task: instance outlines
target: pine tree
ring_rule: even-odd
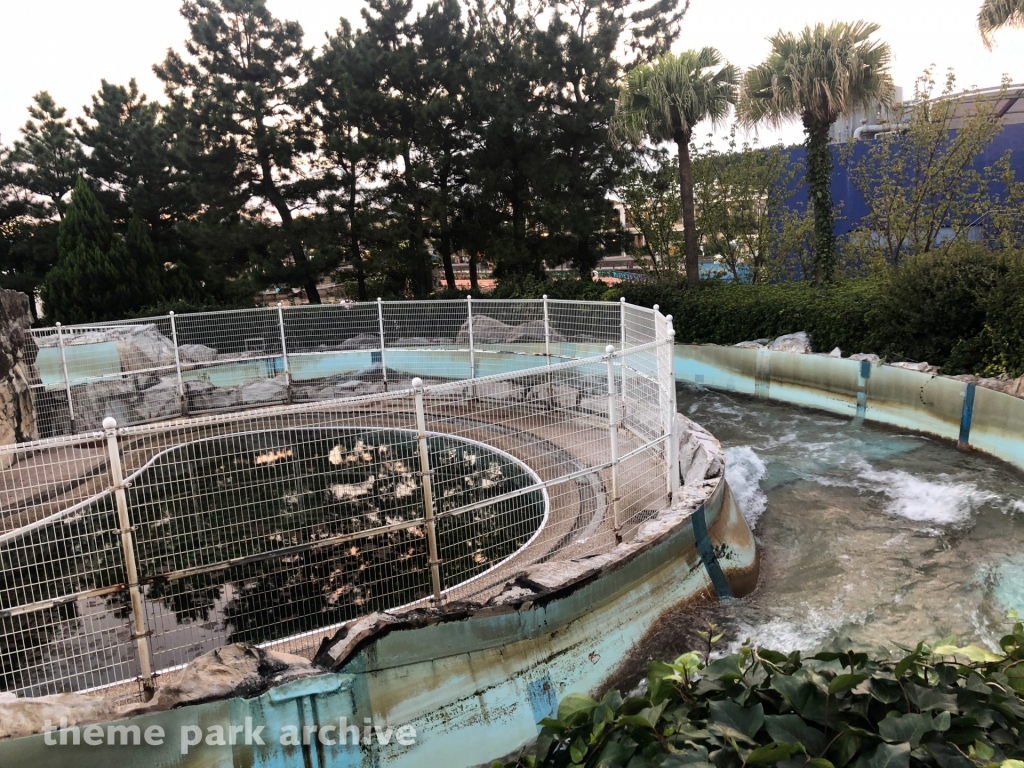
[[[37,219],[62,218],[67,204],[66,198],[73,188],[81,167],[83,158],[81,146],[71,127],[72,120],[66,117],[66,109],[58,106],[48,92],[44,91],[33,97],[33,103],[29,108],[30,118],[21,129],[22,138],[15,142],[11,158],[20,177],[20,185],[33,196],[33,214]]]
[[[48,320],[66,323],[87,323],[123,317],[144,305],[146,297],[139,283],[139,278],[124,241],[115,234],[113,226],[86,182],[80,178],[74,188],[69,205],[61,222],[58,239],[58,262],[46,277],[40,290]]]

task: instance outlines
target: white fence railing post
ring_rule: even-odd
[[[441,604],[441,585],[435,521],[432,494],[432,488],[428,441],[426,432],[423,387],[423,380],[417,376],[411,381],[415,394],[415,404],[424,504],[424,516],[428,547],[428,563],[430,567],[434,603]]]
[[[467,296],[467,320],[469,347],[470,373],[470,381],[476,379],[476,366],[474,336],[474,328],[472,308],[472,296]],[[475,401],[476,393],[475,386],[470,384],[470,399]]]
[[[545,345],[545,354],[547,362],[547,366],[551,364],[550,340],[550,327],[549,312],[548,297],[545,293],[543,296],[543,313],[544,323]]]
[[[149,640],[139,582],[137,565],[133,541],[133,528],[131,524],[124,482],[116,429],[117,423],[113,417],[106,417],[103,422],[107,437],[109,468],[114,490],[124,559],[134,627],[133,636],[137,648],[142,683],[147,699],[151,697],[154,689],[152,675],[152,661],[150,653]]]
[[[675,417],[677,409],[675,376],[674,371],[674,333],[672,315],[665,315],[665,349],[658,349],[659,359],[659,386],[665,389],[666,403],[663,411],[665,423],[664,427],[667,438],[665,453],[668,475],[668,492],[673,500],[680,489],[680,480],[678,468],[678,440],[675,431]]]
[[[622,539],[621,528],[619,495],[618,458],[618,422],[616,398],[617,388],[615,378],[615,346],[609,344],[606,348],[607,362],[608,416],[611,481],[611,497],[612,517],[617,541]]]
[[[385,353],[385,337],[382,300],[379,296],[377,302],[378,325],[380,346],[380,357],[383,383],[385,391],[388,391],[387,369]]]
[[[182,416],[187,416],[188,413],[187,400],[182,373],[176,325],[175,313],[170,311],[169,316],[175,359],[175,366],[179,395],[181,412]]]
[[[64,344],[61,323],[57,322],[55,325],[57,332],[64,381],[69,413],[71,432],[75,434],[75,417],[73,400]]]
[[[283,370],[285,376],[287,399],[290,402],[292,398],[291,394],[292,390],[291,374],[287,349],[283,310],[283,304],[278,301],[277,306],[278,320],[280,335]]]

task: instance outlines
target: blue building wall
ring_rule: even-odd
[[[844,165],[840,164],[838,157],[839,147],[833,146],[834,166],[831,189],[835,205],[841,206],[836,219],[835,231],[837,235],[844,235],[858,228],[868,211],[865,200],[855,187]],[[1024,124],[1006,125],[988,147],[975,158],[974,167],[979,171],[995,163],[1007,150],[1011,151],[1011,165],[1018,181],[1024,181]],[[808,201],[807,188],[802,174],[794,180],[795,191],[789,202],[790,209],[805,210]],[[851,160],[853,165],[866,154],[869,144],[862,141],[855,146]],[[788,150],[791,161],[805,163],[806,154],[802,146]]]

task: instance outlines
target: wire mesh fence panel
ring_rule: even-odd
[[[23,694],[82,689],[133,680],[143,670],[139,653],[156,671],[172,669],[228,642],[270,643],[294,652],[311,653],[335,626],[367,613],[434,598],[484,600],[531,563],[607,552],[668,502],[667,405],[671,405],[671,345],[664,319],[649,310],[599,303],[477,300],[339,305],[184,315],[69,332],[82,350],[113,343],[107,370],[96,356],[65,374],[60,344],[34,385],[37,399],[65,397],[69,417],[78,386],[90,391],[110,382],[131,383],[132,395],[107,396],[90,420],[112,415],[119,421],[112,455],[103,432],[0,449],[0,657],[1,687]],[[131,612],[125,559],[138,571],[140,612]],[[109,456],[123,465],[126,487],[115,495]],[[123,496],[131,538],[126,551],[116,501]],[[72,370],[95,378],[70,385]],[[418,394],[411,389],[413,376],[427,380]],[[615,348],[610,375],[605,345]]]
[[[126,617],[124,561],[105,448],[100,436],[85,436],[0,448],[0,586],[0,688],[24,695],[40,695],[97,686],[134,676],[138,670],[124,641],[130,634]]]

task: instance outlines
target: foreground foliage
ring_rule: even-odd
[[[738,652],[707,663],[700,653],[690,652],[669,663],[657,661],[650,663],[646,695],[624,699],[618,691],[610,691],[599,701],[573,693],[561,701],[556,716],[543,721],[534,756],[522,756],[504,768],[592,766],[638,768],[678,766],[728,768],[775,764],[787,768],[880,768],[1001,766],[1005,768],[1021,768],[1024,751],[1024,629],[1019,622],[1001,641],[1001,655],[973,646],[959,648],[951,636],[931,646],[921,643],[901,657],[876,659],[855,650],[819,653],[805,658],[744,644]]]

